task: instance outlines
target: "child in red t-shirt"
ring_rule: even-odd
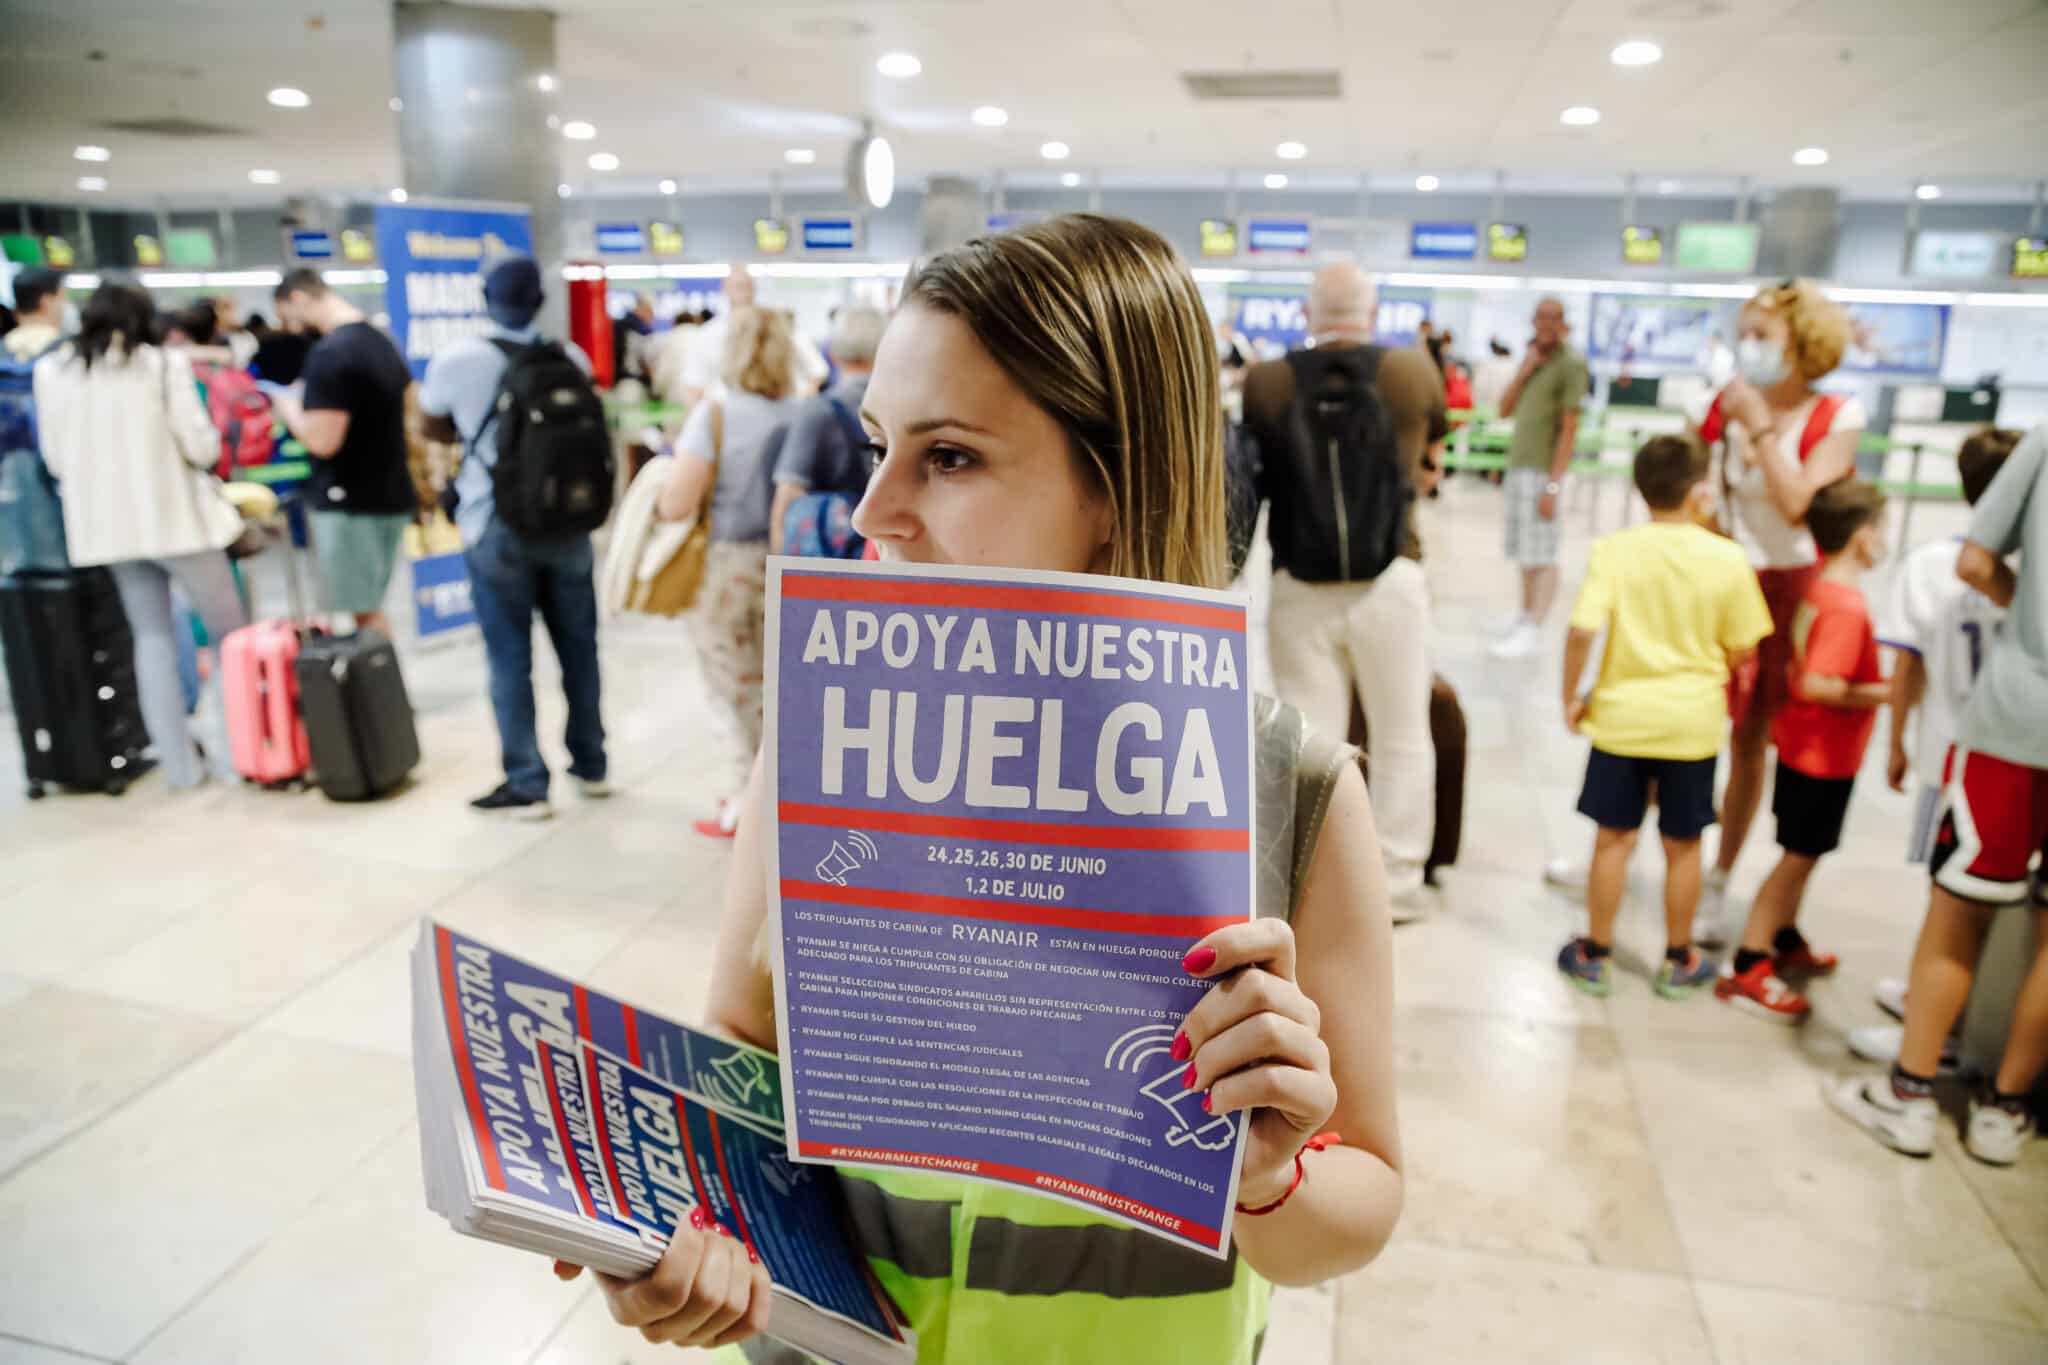
[[[1810,948],[1795,924],[1805,886],[1819,858],[1837,848],[1854,780],[1875,725],[1875,710],[1889,699],[1870,616],[1857,579],[1882,559],[1884,497],[1872,484],[1851,478],[1829,486],[1814,496],[1805,521],[1824,557],[1822,570],[1798,607],[1792,623],[1789,698],[1772,723],[1772,741],[1778,751],[1773,808],[1782,857],[1755,896],[1738,952],[1715,987],[1717,997],[1779,1022],[1797,1023],[1809,1016],[1810,1004],[1783,979],[1831,973],[1838,959]]]

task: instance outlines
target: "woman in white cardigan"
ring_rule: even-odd
[[[240,535],[240,519],[209,472],[219,457],[222,441],[200,400],[188,358],[150,343],[155,308],[144,290],[111,282],[97,289],[84,310],[79,335],[37,364],[33,378],[43,459],[60,486],[70,556],[75,567],[105,565],[113,575],[133,633],[139,701],[167,781],[174,788],[192,787],[206,776],[188,724],[178,669],[170,594],[175,581],[216,641],[247,622],[224,549]],[[211,747],[219,765],[228,758],[217,683],[204,698],[219,741]]]

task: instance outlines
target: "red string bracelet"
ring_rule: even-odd
[[[1248,1208],[1240,1202],[1235,1206],[1239,1214],[1249,1216],[1263,1216],[1278,1210],[1288,1201],[1302,1183],[1304,1176],[1302,1156],[1305,1151],[1320,1151],[1342,1141],[1341,1135],[1333,1131],[1319,1134],[1310,1139],[1294,1156],[1295,1171],[1293,1179],[1284,1193],[1276,1200],[1258,1208]]]

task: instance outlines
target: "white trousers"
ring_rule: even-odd
[[[1304,583],[1277,569],[1272,580],[1269,643],[1278,698],[1298,708],[1320,732],[1342,739],[1348,731],[1351,693],[1357,689],[1369,733],[1369,788],[1390,894],[1398,897],[1419,888],[1435,830],[1435,752],[1429,725],[1431,671],[1428,653],[1428,601],[1423,571],[1417,562],[1401,557],[1372,582]]]

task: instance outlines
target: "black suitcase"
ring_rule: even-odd
[[[132,636],[111,575],[105,568],[0,575],[0,647],[4,647],[13,708],[17,719],[30,799],[42,798],[48,784],[101,790],[117,796],[150,765],[142,753],[149,741],[135,686]]]
[[[379,796],[398,786],[421,758],[413,714],[394,647],[380,632],[365,630],[349,636],[312,635],[303,642],[296,664],[300,709],[308,737],[314,780],[328,798],[339,801],[364,800]]]

